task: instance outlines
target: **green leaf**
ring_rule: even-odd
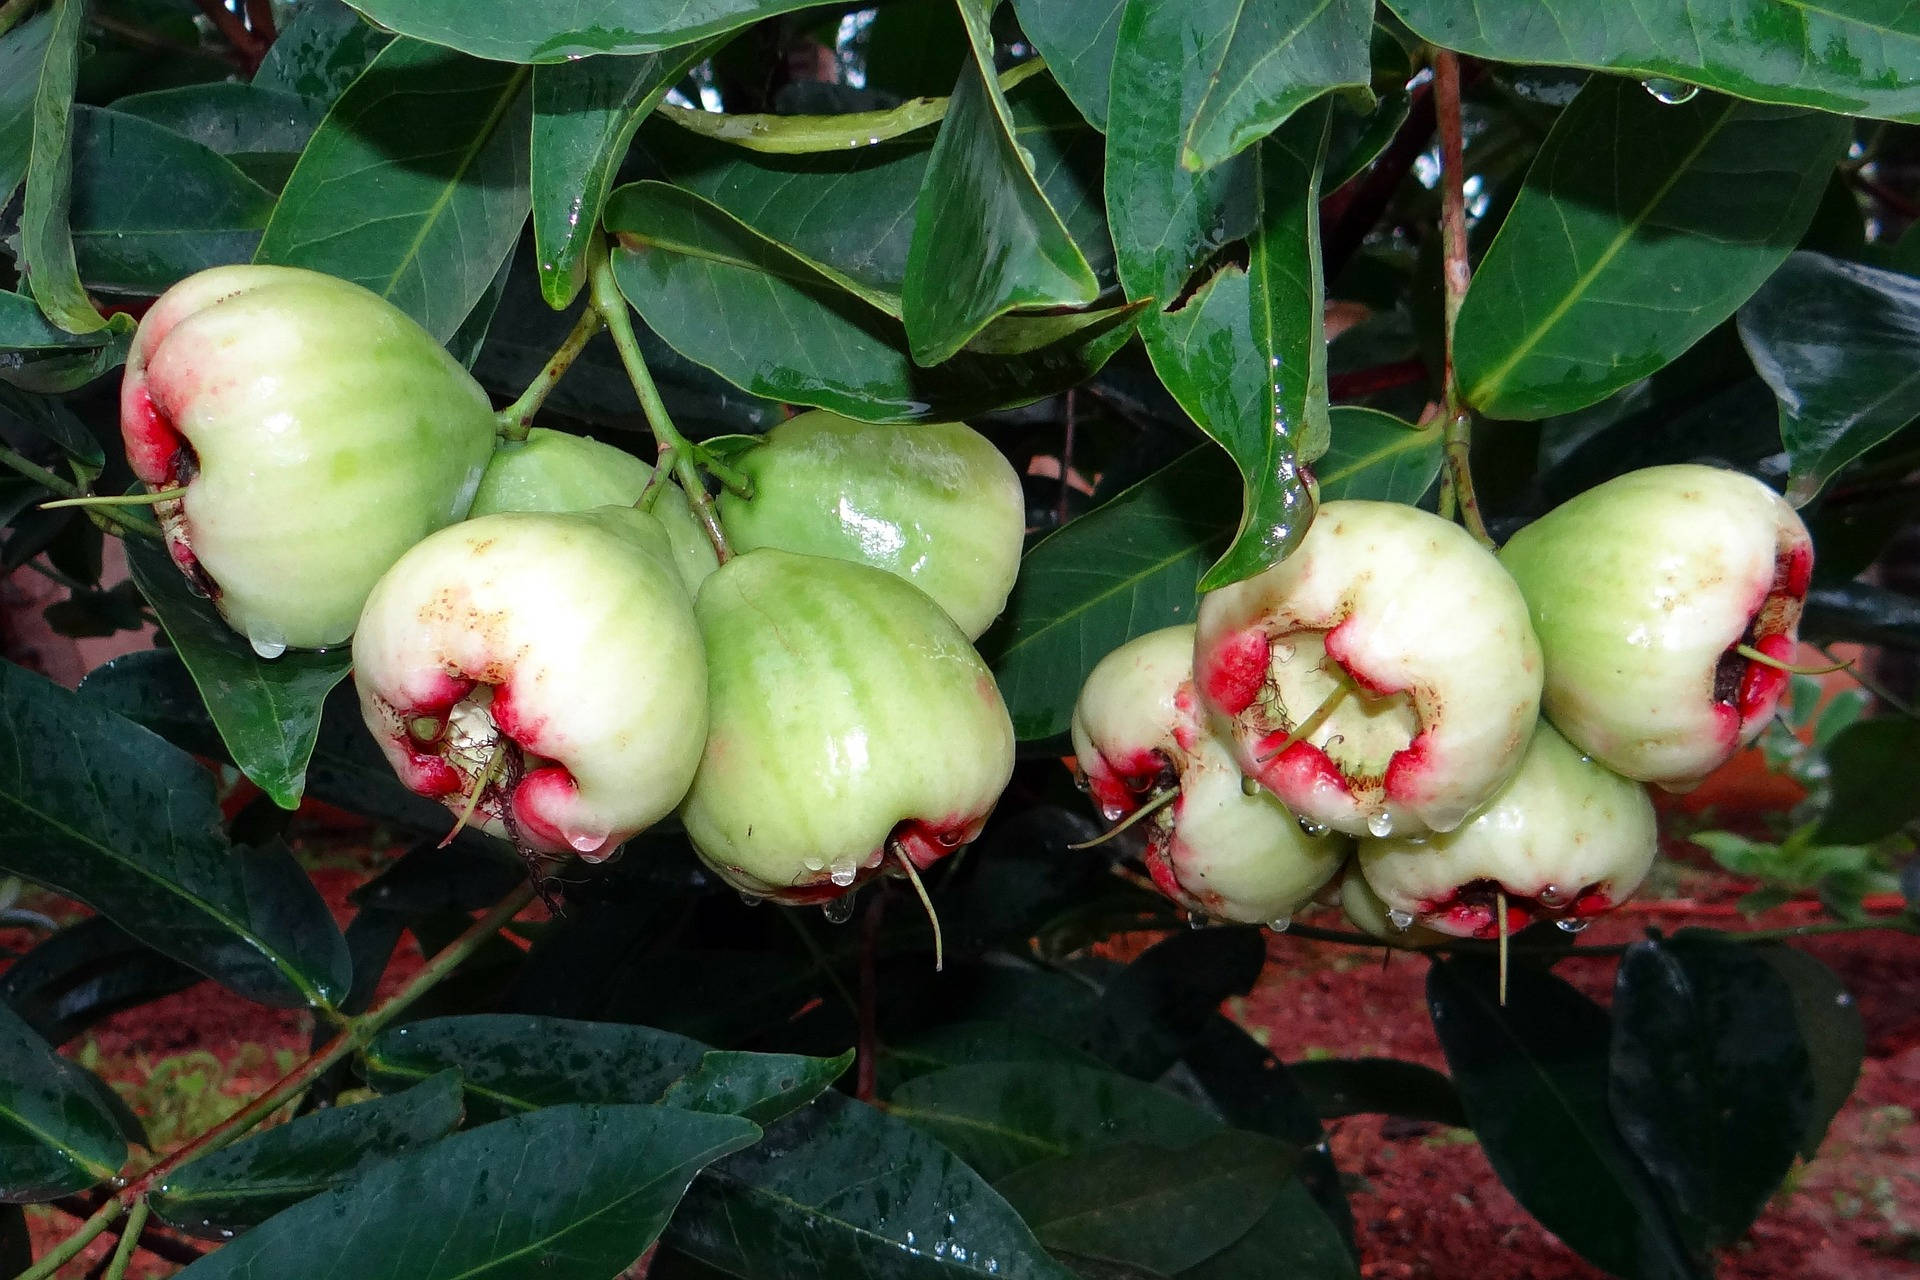
[[[109,110],[76,105],[74,112],[74,163],[71,228],[80,275],[91,287],[108,292],[156,296],[177,280],[205,268],[249,261],[274,210],[274,197],[221,155],[158,124]]]
[[[1265,934],[1260,928],[1247,926],[1178,931],[1151,947],[1108,980],[1082,1046],[1100,1060],[1133,1077],[1150,1081],[1162,1077],[1205,1032],[1222,1003],[1232,996],[1249,994],[1266,960]]]
[[[9,201],[26,174],[33,143],[33,105],[55,20],[49,12],[31,15],[0,39],[0,205]]]
[[[319,1110],[258,1133],[172,1170],[149,1198],[154,1213],[168,1224],[198,1234],[226,1239],[311,1196],[330,1189],[385,1160],[427,1146],[447,1136],[459,1125],[462,1115],[460,1080],[451,1070],[393,1096]]]
[[[72,333],[91,333],[109,324],[89,300],[79,278],[68,222],[73,170],[71,141],[74,124],[73,98],[85,15],[85,0],[51,0],[49,33],[33,96],[31,141],[21,222],[20,268],[30,291],[50,320]]]
[[[483,1126],[385,1163],[283,1212],[178,1274],[191,1280],[272,1276],[277,1280],[318,1280],[339,1273],[343,1258],[366,1280],[469,1280],[476,1277],[550,1277],[554,1280],[603,1280],[631,1264],[657,1238],[694,1175],[707,1163],[752,1143],[760,1131],[744,1119],[653,1107],[625,1106],[561,1106]]]
[[[48,1200],[84,1190],[116,1175],[127,1158],[127,1146],[100,1080],[61,1056],[4,1002],[0,1002],[0,1203],[27,1203]]]
[[[1755,945],[1749,949],[1775,969],[1790,991],[1796,1023],[1809,1060],[1814,1088],[1808,1123],[1799,1143],[1799,1154],[1810,1162],[1817,1154],[1828,1127],[1848,1100],[1858,1079],[1866,1050],[1865,1028],[1856,1002],[1829,968],[1808,953],[1786,945]]]
[[[253,85],[236,82],[212,82],[139,93],[114,100],[110,109],[119,115],[134,116],[174,132],[223,156],[300,153],[325,116],[325,104],[282,89],[268,88],[256,81]]]
[[[123,326],[112,326],[82,335],[70,334],[52,324],[29,297],[0,289],[0,381],[29,391],[52,396],[77,388],[124,362],[132,333]]]
[[[1012,0],[1023,31],[1047,60],[1049,71],[1085,119],[1096,129],[1104,131],[1107,126],[1109,87],[1124,0]]]
[[[1230,515],[1220,497],[1239,482],[1231,463],[1211,446],[1202,446],[1043,539],[1026,554],[1005,614],[982,639],[981,650],[990,662],[1021,741],[1051,738],[1067,732],[1074,702],[1086,676],[1100,659],[1130,638],[1195,618],[1199,577],[1228,538]]]
[[[337,99],[392,37],[368,23],[339,0],[302,0],[290,21],[284,24],[257,71],[252,84],[257,88],[287,92],[327,106]]]
[[[1033,1229],[1039,1241],[1057,1253],[1143,1268],[1157,1274],[1171,1275],[1202,1263],[1242,1237],[1268,1212],[1291,1179],[1297,1153],[1271,1138],[1227,1129],[1176,1151],[1128,1143],[1033,1164],[1000,1180],[996,1186]]]
[[[1618,1131],[1665,1194],[1683,1233],[1697,1252],[1722,1247],[1742,1238],[1790,1168],[1811,1120],[1814,1085],[1790,989],[1775,968],[1751,949],[1712,935],[1689,933],[1667,942],[1635,942],[1623,958],[1615,982],[1609,1100]]]
[[[1802,635],[1814,643],[1853,642],[1877,644],[1906,649],[1920,649],[1920,600],[1874,584],[1853,582],[1830,585],[1815,585],[1809,593],[1801,627]]]
[[[927,366],[951,357],[994,318],[1019,307],[1065,307],[1092,304],[1100,290],[1091,267],[1036,180],[1033,159],[1022,154],[1014,136],[1014,119],[995,77],[989,3],[984,0],[958,0],[974,55],[963,67],[931,154],[915,208],[914,228],[902,294],[903,318],[914,360]]]
[[[795,1276],[884,1276],[891,1280],[952,1280],[989,1275],[997,1280],[1068,1280],[1072,1274],[1051,1260],[1016,1213],[989,1185],[938,1142],[887,1113],[830,1092],[770,1129],[760,1144],[709,1169],[693,1186],[665,1236],[666,1245],[723,1272],[750,1280],[788,1280]]]
[[[1313,465],[1322,500],[1363,499],[1418,504],[1437,480],[1444,461],[1444,443],[1440,431],[1417,427],[1389,414],[1359,406],[1334,406],[1330,411],[1331,445]]]
[[[1468,1118],[1495,1172],[1523,1207],[1582,1257],[1627,1280],[1703,1277],[1708,1273],[1686,1255],[1653,1185],[1617,1132],[1608,1111],[1609,1016],[1606,1011],[1545,970],[1523,963],[1512,967],[1504,1005],[1498,1002],[1495,965],[1488,959],[1454,959],[1433,963],[1426,990],[1432,1019]]]
[[[323,704],[329,691],[346,677],[352,658],[346,647],[323,653],[290,652],[265,660],[218,616],[209,603],[194,594],[163,548],[147,539],[128,539],[125,552],[132,578],[151,605],[195,682],[235,764],[283,809],[297,808],[304,790],[306,770],[318,732]]]
[[[651,1103],[702,1111],[726,1111],[767,1124],[811,1100],[843,1072],[851,1059],[717,1051],[687,1037],[649,1027],[506,1014],[438,1018],[382,1032],[364,1054],[369,1073],[377,1085],[426,1079],[448,1068],[458,1068],[476,1114],[499,1115],[567,1103]]]
[[[1277,1275],[1303,1280],[1360,1280],[1362,1273],[1339,1230],[1298,1179],[1283,1186],[1272,1208],[1241,1238],[1219,1254],[1182,1273],[1180,1280],[1266,1280]]]
[[[1786,496],[1798,506],[1812,499],[1842,468],[1920,416],[1920,279],[1812,253],[1794,253],[1740,311],[1739,330],[1754,367],[1779,400],[1780,436],[1789,456],[1790,480]]]
[[[663,4],[656,0],[586,0],[558,9],[511,0],[350,0],[354,8],[389,30],[488,59],[524,63],[554,63],[596,54],[653,54],[732,32],[763,19],[804,8],[817,0],[698,0],[694,3]]]
[[[889,1041],[882,1047],[879,1074],[881,1095],[887,1095],[907,1080],[947,1068],[983,1062],[1063,1062],[1097,1069],[1104,1064],[1082,1050],[1034,1030],[1006,1021],[981,1019],[944,1023],[900,1041]]]
[[[1831,795],[1812,838],[1823,844],[1865,844],[1895,833],[1920,815],[1920,789],[1909,785],[1920,759],[1920,722],[1903,716],[1883,716],[1858,722],[1836,736],[1826,749]]]
[[[984,1176],[994,1179],[1040,1161],[1129,1141],[1172,1147],[1190,1144],[1220,1129],[1220,1122],[1201,1108],[1165,1090],[1111,1071],[1068,1063],[977,1063],[919,1076],[903,1084],[889,1100],[889,1114],[918,1126],[962,1157]]]
[[[85,902],[148,944],[246,996],[264,1003],[326,1006],[345,992],[349,979],[344,945],[321,898],[283,849],[234,850],[221,836],[211,776],[198,762],[138,726],[11,664],[0,666],[0,741],[15,744],[0,756],[0,866]]]
[[[1028,403],[1087,380],[1131,335],[1130,312],[1078,331],[1071,340],[1012,359],[962,353],[931,369],[913,364],[900,323],[849,293],[805,259],[761,236],[708,202],[678,187],[645,181],[617,190],[608,203],[607,226],[621,238],[613,264],[620,288],[651,328],[677,351],[757,396],[823,407],[866,421],[964,418],[998,408]]]
[[[1481,262],[1459,314],[1455,352],[1459,382],[1468,403],[1493,417],[1540,418],[1588,406],[1669,363],[1725,319],[1785,260],[1807,226],[1851,132],[1844,119],[1702,94],[1680,105],[1665,105],[1631,82],[1596,76],[1562,112],[1528,173],[1526,184]]]
[[[0,1000],[10,1005],[37,1033],[55,1045],[64,1044],[101,1019],[121,1009],[174,993],[203,980],[200,974],[142,944],[103,916],[90,916],[56,932],[13,961],[0,979]]]
[[[1366,89],[1370,80],[1371,0],[1237,0],[1204,97],[1190,115],[1181,162],[1190,169],[1211,168],[1259,141],[1309,102],[1336,88]]]
[[[586,247],[599,226],[615,171],[626,155],[635,131],[691,66],[706,57],[714,45],[698,44],[656,55],[621,58],[592,58],[539,67],[533,72],[530,164],[534,196],[532,219],[543,297],[557,311],[570,305],[586,281]]]
[[[104,449],[88,427],[65,402],[47,397],[26,395],[5,386],[0,386],[0,425],[16,428],[52,442],[73,462],[95,473],[104,465]],[[18,295],[0,295],[1,299]]]
[[[360,283],[407,312],[439,340],[447,341],[483,295],[518,237],[529,207],[527,69],[477,60],[415,41],[396,40],[385,48],[332,106],[289,179],[255,256],[257,262],[306,267]]]
[[[1358,1114],[1381,1114],[1459,1127],[1468,1125],[1457,1094],[1447,1077],[1420,1064],[1385,1058],[1333,1058],[1300,1061],[1289,1065],[1288,1072],[1312,1104],[1320,1119],[1335,1119]]]
[[[1388,0],[1388,6],[1423,39],[1473,56],[1499,61],[1581,67],[1691,82],[1745,98],[1890,119],[1920,120],[1920,15],[1877,0],[1829,0],[1816,6],[1788,0],[1673,0],[1652,6],[1635,0],[1485,0],[1466,6],[1455,0]]]

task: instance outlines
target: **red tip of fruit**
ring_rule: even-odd
[[[1813,549],[1808,543],[1796,543],[1781,559],[1785,563],[1776,566],[1776,581],[1780,583],[1785,594],[1795,599],[1803,599],[1810,588],[1813,565]]]
[[[459,771],[440,756],[419,749],[405,734],[396,737],[394,741],[404,755],[399,771],[400,780],[408,789],[421,796],[436,799],[460,793],[465,789],[465,782]]]
[[[1737,692],[1736,705],[1740,726],[1749,726],[1772,715],[1788,686],[1790,674],[1781,668],[1749,660],[1745,665]],[[1793,650],[1793,642],[1784,635],[1772,635],[1755,640],[1753,647],[1767,656],[1783,662],[1789,660]]]
[[[1190,902],[1190,896],[1179,881],[1172,865],[1170,842],[1156,838],[1150,845],[1144,857],[1145,865],[1156,888],[1174,902],[1184,904]]]
[[[531,716],[521,711],[512,695],[513,685],[509,682],[495,686],[489,712],[497,730],[523,748],[536,754],[550,755],[555,753],[542,750],[538,740],[546,724],[546,718]]]
[[[1218,645],[1197,656],[1198,668],[1196,672],[1209,701],[1228,715],[1237,715],[1255,701],[1268,677],[1271,648],[1270,639],[1259,629],[1248,629],[1225,636]]]
[[[514,791],[512,799],[513,816],[527,842],[552,853],[576,853],[591,859],[596,855],[604,856],[612,842],[610,834],[569,828],[564,820],[565,813],[577,800],[578,786],[565,768],[550,766],[530,771]]]
[[[910,819],[897,824],[890,836],[890,841],[901,849],[917,870],[924,870],[978,837],[987,819],[985,814],[976,816],[953,816],[937,821]],[[875,859],[872,866],[876,870],[883,864],[883,860]]]
[[[1354,621],[1351,617],[1338,624],[1324,635],[1325,652],[1342,668],[1348,678],[1370,696],[1377,698],[1403,692],[1404,686],[1388,685],[1379,681],[1357,666],[1347,648],[1347,627]]]
[[[1411,741],[1407,747],[1393,754],[1389,761],[1384,778],[1384,792],[1389,799],[1406,806],[1416,806],[1425,802],[1434,768],[1429,731],[1422,729]]]
[[[1259,772],[1259,780],[1284,802],[1298,802],[1323,789],[1333,789],[1342,794],[1351,795],[1351,787],[1347,779],[1321,748],[1307,741],[1300,741],[1265,763]],[[1288,735],[1276,732],[1262,742],[1261,756],[1279,745]]]
[[[130,375],[124,379],[121,391],[121,427],[129,464],[137,478],[152,488],[175,487],[181,478],[186,443],[169,418],[154,401],[146,377]]]

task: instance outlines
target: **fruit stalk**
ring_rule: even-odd
[[[9,448],[0,445],[0,463],[51,491],[63,495],[64,499],[89,498],[84,489]],[[99,510],[99,517],[126,530],[157,538],[161,536],[159,528],[144,517],[131,512],[108,508]]]
[[[1444,313],[1444,425],[1447,488],[1462,523],[1484,547],[1495,546],[1487,533],[1471,475],[1471,418],[1459,395],[1453,356],[1457,316],[1471,282],[1464,191],[1465,176],[1459,56],[1448,50],[1436,50],[1433,64],[1436,119],[1441,145],[1441,231],[1443,251]]]
[[[518,398],[496,413],[500,437],[510,441],[524,441],[529,433],[533,419],[553,389],[605,323],[602,313],[590,304],[582,313],[566,337]]]

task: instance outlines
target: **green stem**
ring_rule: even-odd
[[[92,494],[49,501],[39,504],[42,510],[70,508],[98,508],[151,506],[162,502],[180,500],[189,491],[185,486],[152,492],[117,495]]]
[[[1443,252],[1444,324],[1443,434],[1448,484],[1461,524],[1488,550],[1496,549],[1484,523],[1471,474],[1471,417],[1460,393],[1454,357],[1457,317],[1471,282],[1464,187],[1465,174],[1459,57],[1450,50],[1435,50],[1433,60],[1436,123],[1441,143],[1441,235]]]
[[[136,1250],[150,1210],[148,1201],[144,1197],[135,1203],[121,1229],[119,1243],[103,1276],[103,1280],[123,1280],[128,1266]]]
[[[500,436],[509,441],[522,441],[527,438],[533,419],[553,389],[605,323],[602,314],[595,306],[587,306],[570,332],[519,397],[495,415]]]
[[[49,490],[69,499],[90,497],[80,486],[33,462],[10,448],[0,446],[0,463]],[[146,518],[118,510],[104,509],[98,512],[99,517],[124,529],[156,538],[160,536],[160,529]]]
[[[110,1198],[74,1232],[32,1266],[17,1275],[16,1280],[47,1280],[109,1228],[127,1209],[119,1199]]]
[[[670,464],[722,563],[731,558],[731,551],[696,461],[696,447],[679,432],[672,421],[648,369],[633,328],[627,302],[619,290],[604,241],[597,238],[590,256],[590,302],[605,321],[654,435],[662,467]]]
[[[2,37],[22,20],[37,2],[37,0],[5,0],[0,5],[0,37]]]

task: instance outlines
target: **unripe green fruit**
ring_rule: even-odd
[[[185,496],[155,504],[170,553],[196,587],[212,597],[226,620],[266,657],[290,648],[325,648],[347,640],[375,581],[402,553],[427,534],[466,515],[495,438],[490,402],[476,382],[426,331],[395,307],[358,285],[294,267],[232,266],[203,271],[171,287],[150,309],[133,338],[121,390],[121,427],[134,474],[152,490],[185,488]]]
[[[1756,736],[1774,713],[1789,681],[1785,671],[1736,652],[1741,644],[1775,660],[1790,659],[1813,564],[1812,539],[1792,507],[1758,480],[1739,473],[1695,464],[1632,471],[1573,498],[1516,534],[1500,556],[1526,596],[1546,659],[1545,714],[1568,739],[1618,773],[1673,789],[1691,787]]]
[[[622,450],[585,437],[534,427],[524,441],[502,441],[494,450],[470,509],[473,517],[504,512],[578,512],[609,505],[634,506],[655,476],[652,466]],[[712,544],[681,489],[670,481],[659,484],[650,513],[659,519],[671,543],[677,568],[691,596],[719,563]]]
[[[1201,736],[1203,714],[1195,703],[1192,686],[1193,626],[1167,627],[1129,641],[1105,656],[1088,675],[1074,708],[1069,727],[1078,769],[1106,821],[1113,822],[1132,812],[1151,792],[1176,784],[1187,755]]]
[[[1538,726],[1519,770],[1489,804],[1456,830],[1428,838],[1363,840],[1357,853],[1360,871],[1389,912],[1452,936],[1492,938],[1500,932],[1496,890],[1506,895],[1509,931],[1538,918],[1556,918],[1571,927],[1628,899],[1647,875],[1657,850],[1656,816],[1644,786],[1617,775],[1575,749],[1543,721]]]
[[[1360,836],[1450,830],[1491,797],[1518,766],[1538,710],[1542,660],[1519,590],[1494,557],[1458,526],[1410,506],[1343,499],[1324,503],[1297,549],[1286,559],[1252,578],[1206,594],[1199,607],[1195,655],[1196,693],[1227,727],[1239,764],[1305,820]]]
[[[1025,498],[1016,472],[990,441],[960,422],[878,427],[815,409],[780,424],[733,463],[754,485],[750,500],[724,491],[718,500],[721,519],[736,549],[768,547],[870,564],[912,582],[939,603],[972,640],[982,634],[1003,609],[1018,570],[1024,533]]]
[[[402,556],[369,596],[354,642],[354,677],[366,722],[405,785],[462,812],[479,786],[475,823],[532,851],[604,859],[622,842],[674,810],[692,781],[707,731],[706,655],[665,532],[653,517],[618,505],[575,514],[505,513],[470,520],[432,534]]]
[[[1369,886],[1355,861],[1349,861],[1340,882],[1340,905],[1347,921],[1359,931],[1395,947],[1418,950],[1449,942],[1450,936],[1414,923],[1409,915],[1390,916],[1388,907]]]
[[[965,635],[929,597],[896,577],[864,565],[764,548],[736,556],[706,581],[695,608],[709,663],[711,720],[704,758],[680,813],[696,849],[709,867],[742,891],[792,903],[828,901],[882,870],[895,847],[921,870],[977,836],[1012,773],[1014,739],[1010,720],[992,675]]]

